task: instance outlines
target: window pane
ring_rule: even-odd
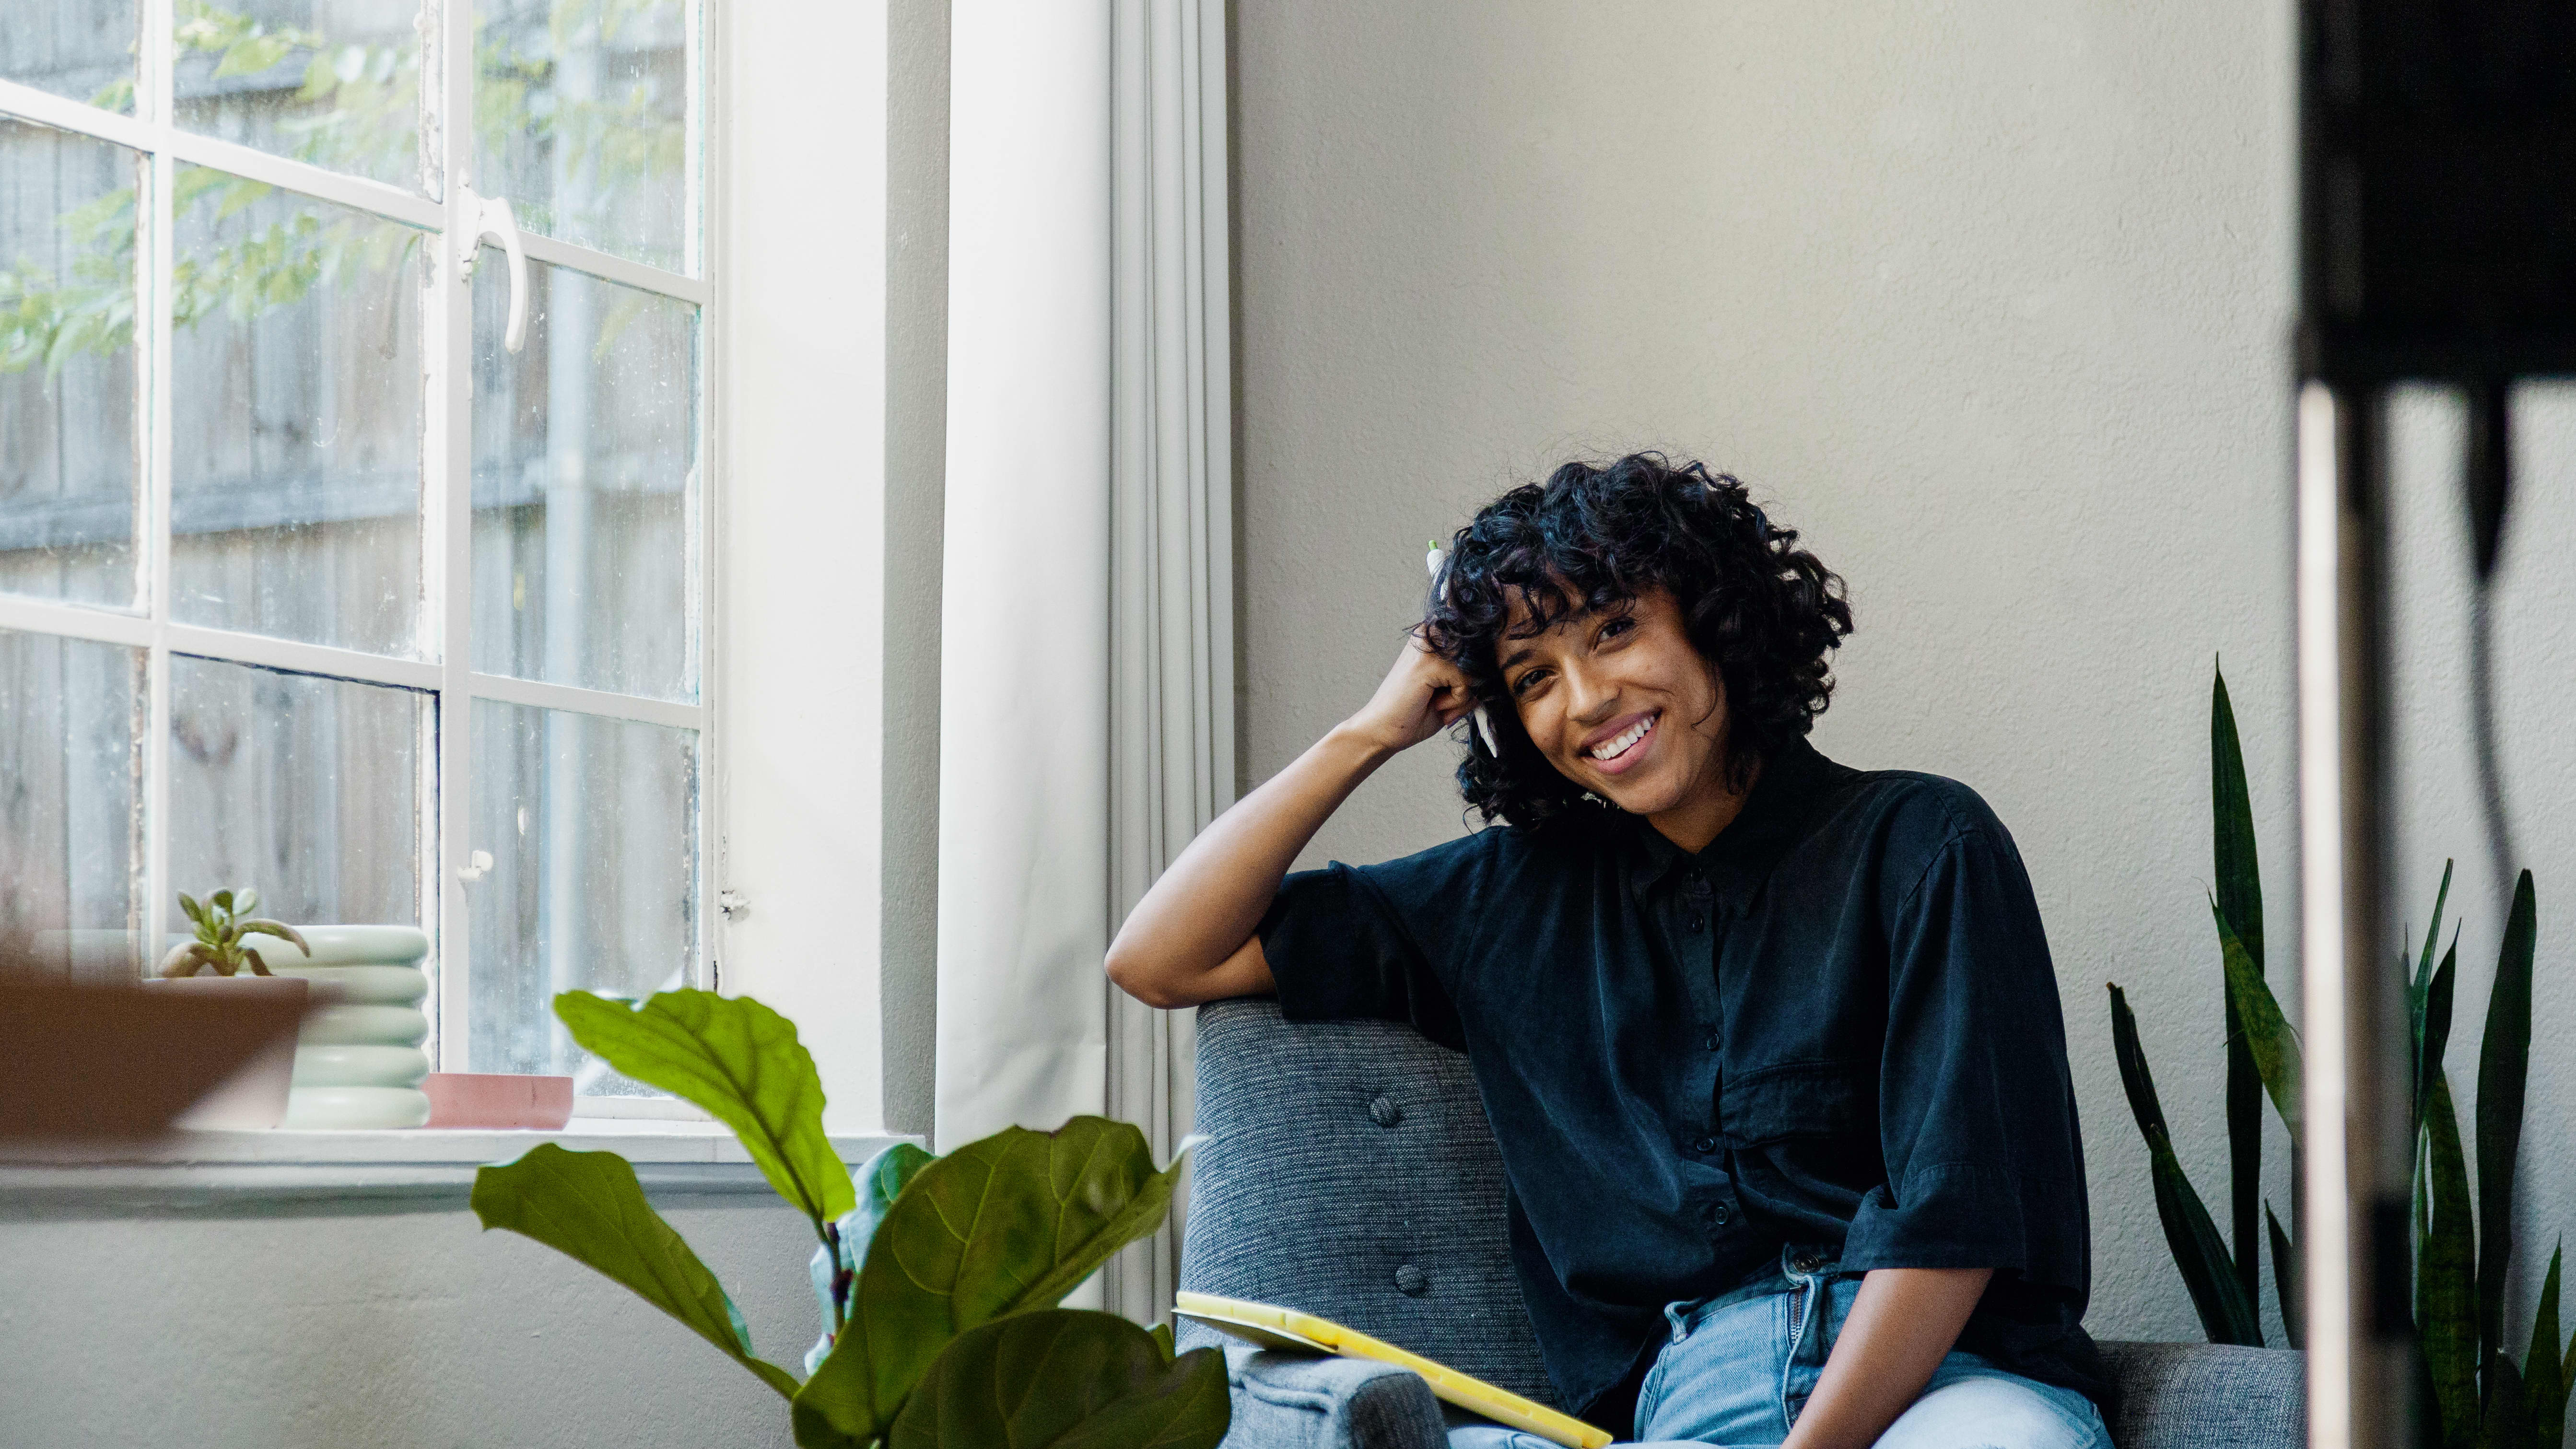
[[[689,6],[681,0],[477,0],[476,178],[485,194],[509,196],[523,228],[676,271],[689,263],[687,240],[693,231],[686,162],[694,141],[688,134]]]
[[[170,862],[173,889],[202,897],[219,888],[252,887],[261,896],[260,914],[290,923],[419,924],[420,753],[432,709],[421,692],[174,655],[171,661]]]
[[[421,589],[422,301],[432,246],[423,232],[206,168],[179,167],[173,355],[173,610],[184,621],[390,654],[417,654]]]
[[[0,630],[0,968],[29,967],[55,974],[133,978],[140,970],[139,833],[136,744],[144,714],[142,650]]]
[[[572,1045],[550,1011],[553,994],[578,989],[636,998],[687,984],[697,945],[696,736],[691,731],[480,700],[474,702],[472,847],[494,857],[488,874],[467,887],[471,929],[469,1071],[574,1074],[579,1092],[592,1095],[653,1095]]]
[[[340,171],[418,190],[423,186],[418,93],[421,5],[412,0],[174,0],[177,116],[180,127]]]
[[[687,304],[536,263],[528,268],[532,291],[523,353],[502,350],[507,270],[489,248],[476,276],[475,399],[473,466],[474,667],[480,671],[667,699],[694,699],[697,687],[693,608],[696,309]]]
[[[0,117],[0,591],[129,608],[135,601],[134,511],[138,477],[134,398],[134,202],[141,158],[123,147]]]
[[[0,24],[0,78],[124,113],[133,110],[136,44],[138,28],[136,0],[9,0],[6,24]]]

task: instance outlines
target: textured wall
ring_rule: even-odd
[[[188,1216],[9,1218],[0,1232],[0,1442],[60,1449],[150,1444],[330,1449],[362,1445],[424,1449],[789,1446],[784,1401],[676,1322],[590,1270],[512,1233],[483,1234],[463,1209],[385,1214],[299,1211]],[[763,1193],[738,1199],[666,1198],[658,1204],[732,1294],[762,1355],[795,1367],[818,1330],[805,1264],[813,1239],[803,1219]]]
[[[2051,927],[2086,1130],[2095,1215],[2096,1329],[2111,1336],[2190,1336],[2195,1321],[2167,1259],[2110,1054],[2104,980],[2130,991],[2191,1169],[2223,1214],[2219,995],[2210,926],[2205,717],[2211,657],[2223,651],[2242,713],[2281,976],[2294,938],[2285,346],[2292,291],[2290,7],[2085,3],[1365,3],[1241,0],[1237,36],[1247,774],[1262,779],[1367,695],[1420,599],[1422,539],[1454,529],[1481,500],[1569,455],[1656,445],[1737,471],[1849,579],[1859,621],[1819,743],[1850,764],[1940,771],[1981,789],[2017,834]],[[1393,764],[1327,826],[1306,860],[1385,858],[1461,829],[1438,743]],[[2277,1131],[2270,1192],[2288,1209]]]

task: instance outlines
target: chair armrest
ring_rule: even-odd
[[[1225,1348],[1234,1416],[1223,1449],[1446,1449],[1447,1435],[1439,1404],[1420,1375],[1392,1365],[1350,1358],[1267,1351],[1245,1346]]]

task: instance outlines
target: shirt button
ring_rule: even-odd
[[[1725,1202],[1720,1202],[1713,1205],[1709,1214],[1710,1221],[1719,1226],[1723,1226],[1730,1222],[1732,1215],[1731,1209]]]
[[[1688,919],[1687,928],[1690,932],[1696,933],[1702,930],[1704,926],[1704,921],[1702,917],[1695,915]]]
[[[1692,1142],[1692,1151],[1701,1154],[1707,1154],[1713,1152],[1718,1144],[1716,1139],[1712,1136],[1703,1136]]]
[[[1710,1051],[1720,1050],[1720,1033],[1714,1029],[1710,1029],[1705,1033],[1704,1042],[1705,1048]]]

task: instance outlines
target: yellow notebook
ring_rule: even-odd
[[[1438,1398],[1503,1424],[1576,1449],[1601,1449],[1612,1442],[1610,1433],[1522,1397],[1323,1318],[1280,1307],[1182,1290],[1177,1295],[1176,1313],[1264,1347],[1311,1351],[1378,1360],[1420,1373]]]

